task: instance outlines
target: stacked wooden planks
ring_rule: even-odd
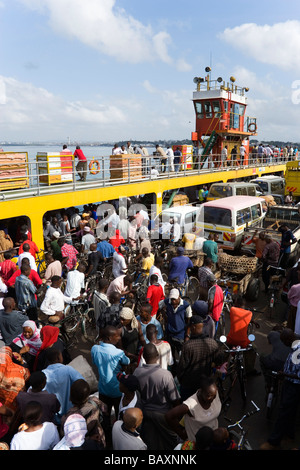
[[[29,186],[28,163],[28,156],[27,152],[18,153],[12,152],[0,152],[0,190],[17,189],[27,187]]]
[[[113,180],[129,180],[129,181],[141,179],[143,178],[142,171],[142,158],[140,154],[122,154],[118,155],[110,155],[110,179]]]

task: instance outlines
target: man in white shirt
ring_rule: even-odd
[[[163,265],[164,261],[165,260],[161,257],[156,257],[154,263],[151,267],[149,273],[149,281],[153,274],[156,274],[158,277],[158,282],[162,287],[163,289],[163,291],[166,284],[162,276],[161,269]]]
[[[172,148],[168,146],[166,152],[166,154],[168,158],[168,171],[173,172],[174,172],[174,153]]]
[[[121,150],[120,146],[119,146],[116,144],[114,144],[114,146],[112,150],[112,155],[117,155],[121,154]]]
[[[246,149],[243,144],[240,147],[239,152],[240,150],[240,164],[243,165],[244,165],[244,160],[246,153]]]
[[[178,224],[178,219],[175,217],[173,220],[172,228],[171,230],[173,242],[175,243],[179,241],[181,237],[181,228],[179,222]]]
[[[158,170],[154,167],[152,167],[151,169],[150,176],[151,174],[151,179],[157,179],[157,178],[159,174]]]
[[[88,253],[90,250],[90,246],[92,243],[96,243],[96,239],[95,238],[90,232],[91,231],[90,227],[86,226],[84,228],[84,234],[81,240],[81,252],[84,253]]]
[[[49,323],[56,323],[64,317],[65,302],[70,303],[74,300],[78,300],[77,298],[73,299],[69,297],[65,296],[61,290],[62,278],[58,276],[53,276],[52,279],[51,286],[47,289],[45,297],[42,303],[40,308],[41,312],[48,317]]]
[[[125,249],[121,244],[117,251],[113,254],[113,262],[112,271],[114,278],[117,278],[122,275],[126,273],[127,269],[127,267],[125,259],[123,253],[125,253]]]
[[[85,264],[81,263],[79,263],[78,268],[72,270],[68,272],[67,279],[66,287],[64,292],[65,296],[73,299],[74,298],[78,298],[84,292],[85,286],[85,273],[86,269]]]
[[[29,244],[25,243],[23,246],[23,253],[20,254],[18,258],[18,266],[21,266],[23,257],[24,258],[28,258],[31,269],[37,271],[37,267],[34,256],[29,252],[30,248]]]

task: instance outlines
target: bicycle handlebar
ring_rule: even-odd
[[[238,346],[234,349],[226,349],[225,352],[230,353],[232,353],[245,352],[250,350],[253,349],[252,343],[251,345],[250,345],[246,348],[242,348],[239,346]]]

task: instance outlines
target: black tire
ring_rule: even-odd
[[[95,341],[98,335],[96,327],[95,313],[93,308],[89,308],[87,312],[83,321],[82,327],[83,329],[83,334],[84,338],[92,343],[95,343]]]
[[[195,277],[191,276],[188,281],[187,292],[187,296],[191,299],[193,303],[197,301],[199,297],[200,291],[200,285],[198,279]]]
[[[66,332],[68,335],[72,335],[75,334],[76,331],[79,323],[79,316],[73,311],[74,312],[68,314],[68,312],[66,312],[66,315],[62,322],[62,327]],[[71,306],[70,309],[71,311]]]
[[[252,279],[249,283],[247,288],[245,296],[247,300],[254,301],[255,301],[259,298],[260,290],[260,280],[258,279]]]

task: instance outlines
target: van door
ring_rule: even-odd
[[[184,221],[184,225],[182,228],[183,234],[186,233],[191,233],[195,224],[196,214],[196,210],[185,215]]]

